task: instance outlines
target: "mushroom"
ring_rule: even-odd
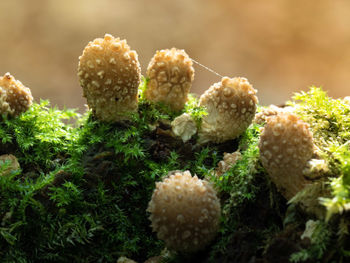
[[[268,117],[265,125],[262,131],[259,143],[260,155],[260,159],[270,178],[277,188],[286,199],[289,200],[293,197],[309,183],[311,182],[304,177],[304,172],[313,156],[315,151],[315,147],[313,141],[313,137],[308,124],[298,118],[295,114],[287,113],[280,113],[273,117]]]
[[[131,49],[125,40],[121,40],[110,35],[106,34],[103,38],[98,38],[88,43],[79,59],[78,74],[84,97],[86,97],[88,105],[99,120],[104,121],[112,122],[129,119],[131,113],[137,112],[138,106],[138,89],[141,79],[141,71],[137,53]]]
[[[145,98],[152,102],[162,102],[169,106],[172,110],[177,111],[182,110],[187,100],[187,97],[194,78],[194,70],[192,66],[192,61],[184,50],[174,48],[157,51],[156,53],[149,63],[147,70],[147,75],[149,79],[148,85],[145,91]]]
[[[168,249],[172,249],[176,251],[185,253],[194,252],[202,249],[212,241],[218,231],[220,214],[220,203],[215,191],[209,182],[200,179],[196,176],[192,177],[189,171],[182,172],[176,171],[161,182],[156,183],[156,188],[153,193],[151,201],[149,203],[147,211],[151,213],[150,218],[153,231],[157,232],[158,238],[164,241]]]
[[[33,98],[30,89],[26,87],[19,81],[14,78],[10,73],[6,73],[3,77],[0,77],[0,114],[6,115],[10,116],[15,117],[24,112],[28,110],[32,104]]]
[[[199,103],[201,107],[205,107],[208,113],[207,115],[203,117],[201,128],[199,132],[199,143],[214,142],[219,143],[236,138],[244,132],[251,123],[254,117],[258,100],[255,95],[257,92],[250,84],[247,79],[240,77],[233,78],[223,77],[221,81],[214,84],[201,95]]]

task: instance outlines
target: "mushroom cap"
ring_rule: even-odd
[[[30,106],[32,105],[33,99],[30,89],[26,87],[19,81],[14,78],[10,73],[6,73],[3,77],[0,77],[0,114],[8,115],[15,117],[29,109]]]
[[[129,118],[128,114],[137,111],[138,105],[138,89],[141,79],[141,71],[137,53],[131,49],[125,40],[121,40],[110,35],[106,34],[103,38],[98,38],[88,43],[79,59],[78,75],[83,91],[83,96],[87,98],[87,103],[99,120],[112,122],[127,119]]]
[[[243,133],[251,123],[255,115],[256,107],[258,100],[255,95],[257,92],[250,84],[246,78],[238,77],[233,78],[223,77],[221,81],[214,84],[200,96],[199,106],[205,107],[208,113],[207,115],[203,117],[201,128],[199,132],[199,142],[204,143],[210,141],[217,143],[220,143],[237,137]]]
[[[314,153],[315,147],[314,149],[313,137],[308,124],[298,118],[295,114],[287,113],[280,113],[273,117],[268,117],[261,134],[259,143],[260,155],[260,159],[264,168],[267,170],[269,176],[278,189],[286,199],[290,199],[310,182],[304,177],[303,172]]]
[[[149,204],[147,211],[151,213],[150,218],[153,231],[157,232],[158,238],[165,241],[167,248],[186,253],[190,252],[194,252],[204,248],[215,236],[219,228],[220,208],[220,203],[215,191],[208,181],[199,179],[197,176],[192,177],[189,171],[183,172],[175,172],[161,182],[156,183],[156,188],[153,193],[152,198]]]
[[[194,69],[192,66],[192,61],[184,50],[174,48],[157,51],[156,53],[149,63],[147,70],[147,75],[149,79],[148,85],[145,91],[145,98],[152,102],[162,102],[169,106],[172,110],[177,111],[182,110],[187,100],[187,97],[194,78]]]
[[[260,112],[255,115],[253,122],[261,125],[265,123],[266,123],[266,119],[269,117],[272,117],[278,114],[283,113],[293,113],[294,108],[289,106],[285,107],[280,107],[272,104],[267,107],[263,107]]]

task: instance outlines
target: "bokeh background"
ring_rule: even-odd
[[[79,56],[88,42],[107,33],[127,39],[130,47],[138,52],[144,75],[149,61],[157,49],[176,47],[184,49],[192,58],[213,69],[222,75],[247,77],[258,91],[260,103],[266,105],[273,103],[281,104],[296,91],[305,90],[311,85],[322,86],[334,98],[350,95],[350,0],[271,0],[267,1],[253,0],[130,0],[0,0],[0,75],[9,72],[31,89],[37,102],[40,98],[49,99],[53,105],[72,107],[84,110],[85,101],[76,74]],[[213,83],[219,81],[219,77],[195,65],[195,81],[191,91],[200,94]]]

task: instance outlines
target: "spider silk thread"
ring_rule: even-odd
[[[202,64],[198,62],[192,58],[190,59],[196,64],[202,67],[212,73],[222,78],[224,77],[218,73],[217,72]]]

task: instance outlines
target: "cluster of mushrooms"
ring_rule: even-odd
[[[252,122],[264,123],[259,145],[261,162],[275,185],[285,198],[289,200],[297,193],[312,182],[304,176],[310,163],[315,157],[315,148],[309,126],[292,113],[275,107],[256,114],[257,92],[245,78],[237,77],[233,78],[223,77],[221,81],[212,85],[199,99],[199,106],[204,107],[207,112],[198,131],[196,124],[189,114],[185,113],[175,118],[171,125],[173,133],[185,142],[198,133],[198,143],[202,144],[210,142],[219,143],[234,139],[241,135]],[[173,171],[161,182],[157,183],[147,210],[150,214],[151,225],[159,239],[163,240],[169,249],[187,253],[201,250],[211,242],[219,229],[220,213],[220,201],[211,183],[191,175],[190,171]],[[137,53],[130,48],[126,41],[107,34],[102,38],[98,38],[88,43],[79,59],[78,77],[89,107],[98,120],[108,122],[117,122],[126,120],[138,111],[138,90],[141,80],[141,71]],[[194,71],[191,58],[182,50],[174,48],[157,51],[147,67],[148,84],[143,96],[150,102],[162,102],[177,112],[184,108],[194,77]],[[31,92],[7,72],[0,80],[0,113],[15,117],[29,108],[32,102]],[[217,171],[218,176],[228,170],[240,157],[240,152],[226,153],[224,159],[220,162]]]

